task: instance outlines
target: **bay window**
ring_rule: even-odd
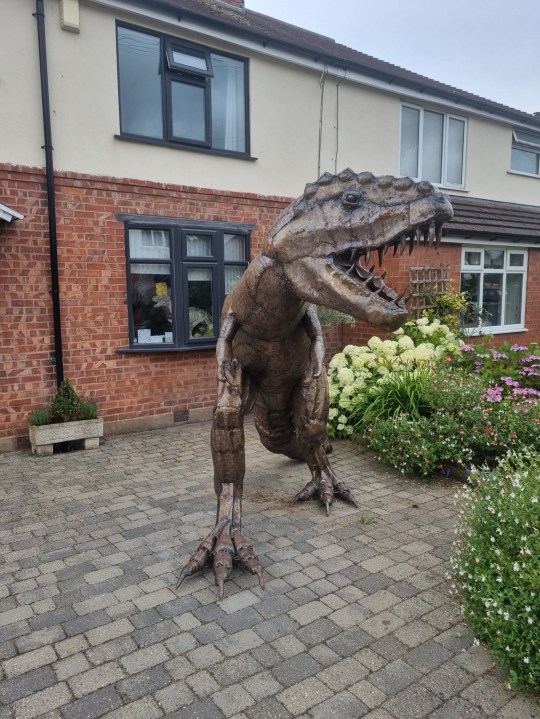
[[[466,120],[460,117],[433,111],[411,105],[403,104],[401,110],[400,174],[446,186],[462,187],[464,183],[464,169],[466,126]]]
[[[481,329],[485,329],[489,332],[518,330],[524,328],[525,301],[527,262],[527,251],[512,248],[472,246],[462,248],[461,291],[467,292],[470,301],[478,305],[483,316]]]

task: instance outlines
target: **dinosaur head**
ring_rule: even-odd
[[[385,283],[386,272],[378,276],[374,271],[373,257],[381,266],[388,251],[403,253],[407,246],[410,254],[418,242],[439,245],[442,224],[452,218],[453,212],[448,198],[426,181],[416,182],[407,177],[376,176],[367,172],[357,174],[347,168],[338,175],[325,174],[316,182],[306,186],[304,194],[288,207],[273,226],[263,253],[278,263],[289,285],[298,297],[306,301],[335,309],[389,330],[397,328],[407,319],[408,313],[401,295]]]

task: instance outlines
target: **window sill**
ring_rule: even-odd
[[[258,157],[253,157],[246,153],[239,153],[230,151],[179,143],[174,143],[159,139],[133,135],[121,134],[115,134],[114,138],[121,141],[159,146],[175,150],[180,150],[226,157],[241,160],[254,162],[258,160]]]
[[[207,351],[215,353],[216,345],[215,343],[208,345],[201,345],[185,347],[172,347],[156,345],[148,345],[144,347],[122,347],[114,351],[118,354],[159,354],[163,353],[167,354],[176,353],[185,353]]]
[[[503,328],[499,327],[497,328],[485,328],[485,330],[479,330],[475,329],[471,331],[472,332],[466,336],[469,337],[481,337],[491,335],[506,334],[510,334],[523,333],[528,332],[528,328],[517,328],[513,327]]]
[[[507,175],[508,174],[535,179],[540,179],[540,175],[529,173],[522,172],[513,170],[511,170],[507,171]]]

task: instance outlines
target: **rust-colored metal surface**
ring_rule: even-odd
[[[243,421],[247,411],[254,410],[255,424],[263,445],[270,451],[307,462],[312,478],[294,499],[300,501],[316,497],[328,513],[335,496],[358,506],[347,486],[334,475],[327,457],[328,384],[323,362],[325,345],[314,305],[325,305],[388,330],[397,329],[409,316],[402,296],[386,284],[384,272],[378,277],[370,265],[372,254],[382,266],[386,252],[412,252],[416,243],[436,244],[440,241],[442,224],[453,216],[449,199],[427,182],[415,182],[408,178],[380,177],[347,169],[338,175],[324,174],[284,211],[271,230],[262,252],[255,258],[224,303],[220,335],[217,343],[218,399],[214,414],[211,437],[217,510],[216,526],[182,569],[178,583],[212,562],[221,599],[235,559],[264,585],[262,566],[241,531],[241,503],[245,470]]]

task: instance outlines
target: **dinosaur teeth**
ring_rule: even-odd
[[[405,248],[407,240],[407,238],[405,234],[403,234],[400,238],[399,242],[400,248],[400,255],[403,255]]]
[[[415,233],[414,231],[410,233],[409,240],[409,255],[411,255],[414,250],[415,244]]]
[[[442,239],[442,225],[438,224],[440,225],[436,225],[435,232],[435,238],[436,236],[435,243],[436,247],[439,247],[440,244]]]
[[[382,266],[383,262],[384,252],[382,247],[379,247],[378,250],[378,260],[379,266]]]
[[[429,240],[429,245],[431,246],[435,244],[436,240],[436,236],[435,227],[434,223],[430,223],[429,226],[428,234]]]
[[[365,254],[365,260],[366,264],[370,261],[371,253],[371,248],[368,247]]]

